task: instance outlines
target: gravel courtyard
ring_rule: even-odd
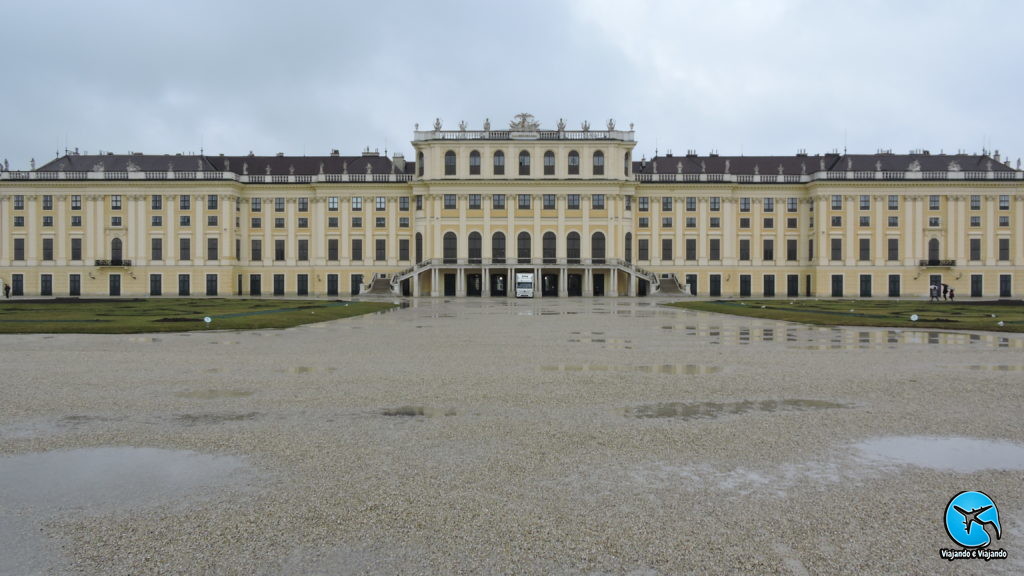
[[[0,335],[0,574],[619,574],[1024,573],[1024,336],[823,328],[671,309],[649,299],[419,300],[395,311],[284,330],[137,335]],[[943,527],[946,504],[961,490],[983,490],[998,506],[1006,560],[942,560],[938,550],[955,547]]]

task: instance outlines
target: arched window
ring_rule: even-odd
[[[469,171],[470,175],[479,175],[480,173],[481,160],[479,151],[473,150],[470,154],[469,161],[470,159],[470,167]]]
[[[555,175],[555,156],[553,152],[549,150],[544,153],[544,175]]]
[[[119,265],[123,259],[122,242],[120,238],[114,238],[111,242],[111,260],[114,261],[115,265]]]
[[[456,156],[454,152],[450,150],[445,153],[444,160],[445,168],[445,172],[444,172],[446,176],[452,176],[456,174]]]
[[[518,234],[517,241],[517,254],[519,263],[530,263],[531,259],[531,238],[528,232],[523,231]]]
[[[421,233],[417,232],[415,236],[415,262],[418,263],[423,261],[423,238]]]
[[[625,254],[624,256],[627,263],[632,263],[632,233],[626,233],[625,238],[625,247],[624,245]]]
[[[940,260],[940,244],[938,239],[934,238],[929,240],[928,245],[928,261],[936,261]]]
[[[457,235],[453,232],[446,232],[443,237],[443,259],[444,263],[457,263]]]
[[[550,231],[545,233],[542,238],[542,252],[543,262],[546,264],[552,264],[556,262],[556,234]]]
[[[417,164],[416,168],[418,176],[421,177],[424,175],[424,154],[420,151],[417,156]]]
[[[593,156],[593,175],[604,175],[604,168],[605,160],[604,155],[602,151],[596,151]]]
[[[568,159],[568,175],[579,175],[580,171],[580,157],[577,151],[574,150],[569,152]]]
[[[626,152],[624,156],[624,175],[628,177],[629,175],[629,171],[631,166],[631,162],[630,153]]]
[[[468,254],[470,263],[480,263],[482,259],[482,238],[479,232],[474,231],[469,234],[468,239]]]
[[[567,239],[567,256],[569,263],[579,263],[581,256],[581,238],[579,233],[573,231],[568,234]]]
[[[505,175],[505,157],[504,152],[499,150],[494,153],[493,160],[493,167],[494,175]]]
[[[506,243],[505,235],[499,231],[492,236],[492,261],[495,263],[504,263],[506,258]]]
[[[519,159],[519,175],[524,176],[530,176],[530,155],[528,151],[524,150],[520,152]]]
[[[591,248],[593,264],[604,264],[606,256],[605,237],[602,232],[596,232],[592,235]]]

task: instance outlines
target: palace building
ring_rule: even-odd
[[[505,127],[443,129],[441,121],[413,135],[413,159],[367,152],[357,156],[231,156],[147,154],[64,155],[32,171],[0,170],[0,278],[16,296],[349,296],[367,292],[414,296],[509,297],[515,273],[533,272],[539,297],[675,294],[718,296],[924,297],[930,284],[947,283],[963,298],[1019,298],[1024,290],[1024,173],[995,154],[799,154],[788,156],[657,155],[650,159],[634,159],[634,131],[617,128],[611,119],[601,128],[542,127],[529,114],[520,114]]]

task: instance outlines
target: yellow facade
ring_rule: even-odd
[[[635,162],[633,130],[543,130],[523,114],[505,130],[427,130],[414,133],[415,163],[368,154],[355,157],[64,156],[32,172],[0,172],[0,277],[19,296],[280,295],[347,296],[371,289],[410,295],[505,296],[515,271],[535,272],[539,291],[549,296],[634,295],[688,291],[704,296],[925,296],[931,283],[952,285],[960,298],[1020,297],[1024,279],[1024,186],[1021,173],[988,156],[901,155],[764,157],[670,156]]]

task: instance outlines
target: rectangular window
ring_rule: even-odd
[[[218,224],[218,216],[214,215],[208,215],[207,225],[210,226],[216,227]]]
[[[386,239],[375,239],[375,261],[386,261]]]
[[[309,212],[309,201],[308,197],[299,197],[297,203],[299,212]]]
[[[709,227],[712,228],[720,228],[720,218],[718,217],[712,217],[710,218]]]
[[[409,228],[410,224],[410,219],[407,217],[400,217],[399,220],[399,227],[402,228]]]
[[[941,218],[939,217],[929,217],[928,222],[929,227],[939,227],[941,224]]]
[[[207,210],[218,210],[218,196],[214,194],[207,195]]]
[[[840,216],[832,216],[831,219],[831,225],[834,227],[838,227],[842,226],[842,217]]]
[[[381,196],[377,196],[375,199],[375,211],[386,211],[386,197]]]
[[[685,260],[693,261],[697,259],[697,238],[687,238],[685,241]]]
[[[179,215],[179,226],[183,227],[187,227],[191,226],[190,215]]]
[[[328,240],[327,245],[327,256],[329,261],[335,261],[339,260],[339,239],[333,238]]]
[[[308,217],[299,217],[298,220],[297,224],[298,228],[303,229],[305,229],[309,227],[309,221]]]
[[[624,211],[631,211],[632,209],[632,197],[628,196],[624,198]]]
[[[262,260],[262,239],[251,239],[251,252],[250,259],[253,261],[258,261]]]
[[[663,217],[662,220],[662,227],[665,228],[671,228],[673,224],[672,217]]]
[[[82,238],[71,238],[70,244],[71,246],[71,261],[82,261]]]
[[[530,194],[518,194],[518,209],[530,209]]]
[[[53,227],[53,216],[43,216],[43,224],[42,222],[43,227]],[[113,217],[113,219],[117,221],[117,224],[113,224],[115,225],[120,226],[120,217]]]
[[[813,260],[814,258],[814,240],[809,238],[808,243],[808,260]]]
[[[870,210],[870,195],[859,195],[859,210]]]
[[[506,208],[505,203],[506,199],[504,194],[494,194],[492,197],[492,208],[495,210],[503,210]]]
[[[674,259],[673,256],[673,242],[671,238],[663,238],[661,241],[661,259],[664,261],[670,262]]]
[[[750,252],[750,240],[745,238],[739,240],[739,261],[748,261],[751,259]]]
[[[836,210],[841,210],[843,203],[843,199],[841,195],[831,195],[831,209]]]
[[[640,217],[638,220],[638,227],[641,228],[648,228],[649,226],[649,217]]]
[[[418,194],[415,198],[415,208],[418,212],[419,211],[423,209],[423,196]]]
[[[362,228],[362,217],[353,217],[352,220],[351,227],[354,228]]]
[[[469,206],[469,210],[478,210],[482,208],[481,198],[481,194],[469,194],[468,198]]]
[[[929,206],[929,210],[940,210],[940,196],[936,195],[930,195],[928,200]]]
[[[339,210],[339,197],[335,196],[330,196],[332,197],[328,197],[328,210],[333,212]],[[408,198],[405,198],[406,209],[408,209]]]
[[[685,227],[688,228],[696,228],[696,225],[697,221],[696,217],[686,217],[685,220]]]
[[[999,227],[1008,227],[1009,225],[1009,216],[999,216],[999,218],[998,223]]]
[[[151,259],[157,261],[163,260],[162,243],[162,238],[157,237],[153,237],[151,240]]]
[[[362,247],[363,249],[362,239],[354,238],[352,241],[352,261],[363,261]]]
[[[602,194],[594,194],[592,197],[592,210],[605,210],[605,196]]]
[[[721,207],[721,197],[710,197],[710,210],[714,212],[720,211]]]
[[[250,202],[250,212],[261,212],[262,208],[262,203],[261,198],[252,198]]]
[[[71,195],[71,210],[81,210],[81,195]]]
[[[207,238],[207,260],[215,261],[219,259],[218,248],[218,238]]]
[[[864,227],[869,227],[870,225],[870,216],[860,216],[859,219],[859,226]]]
[[[798,241],[795,239],[786,239],[786,260],[791,262],[798,261]]]
[[[122,200],[121,195],[112,195],[110,199],[111,201],[111,210],[120,210],[122,206]]]
[[[122,217],[118,216],[112,216],[111,219],[111,227],[118,227],[122,226]],[[52,226],[52,217],[44,217],[44,226]],[[49,218],[49,222],[46,222],[47,218]]]
[[[798,211],[798,199],[794,197],[788,197],[786,203],[787,201],[787,212],[794,213]]]
[[[673,205],[673,201],[671,197],[662,197],[662,211],[668,212],[672,210]]]
[[[399,261],[409,261],[409,239],[399,239]]]
[[[42,195],[42,210],[53,210],[53,195]]]
[[[386,226],[386,218],[384,217],[376,217],[375,220],[375,227],[378,228],[385,228]]]
[[[999,261],[1010,261],[1010,238],[998,238],[998,257]]]
[[[457,198],[455,194],[443,194],[443,208],[447,210],[452,210],[457,208]]]
[[[51,261],[54,259],[53,248],[53,238],[42,238],[42,261]]]
[[[160,215],[153,215],[151,218],[151,226],[156,227],[161,227],[162,225],[162,216]]]
[[[713,239],[709,239],[709,260],[714,261],[720,261],[720,239],[716,238],[711,238]]]
[[[998,206],[999,210],[1009,210],[1009,206],[1010,202],[1009,199],[1009,195],[999,195],[999,202]]]
[[[191,247],[190,238],[184,237],[179,239],[179,260],[183,261],[187,261],[191,260]]]
[[[842,261],[842,238],[831,238],[831,261]]]
[[[763,228],[766,229],[774,229],[774,219],[772,218],[764,218],[763,221]]]
[[[281,217],[275,217],[274,220],[274,228],[281,229],[285,228],[285,218]]]
[[[354,211],[362,211],[362,207],[363,203],[362,201],[362,197],[351,197],[351,209]]]
[[[740,212],[750,212],[751,202],[749,197],[740,198]]]
[[[279,213],[285,211],[285,198],[281,197],[275,197],[274,202],[274,211]]]
[[[13,210],[24,210],[24,195],[15,195],[13,198]]]
[[[887,241],[887,261],[899,261],[899,238],[889,238]]]
[[[567,210],[580,210],[580,194],[567,194]]]
[[[774,208],[775,200],[774,198],[764,198],[764,213],[770,213],[774,212]]]
[[[262,219],[259,217],[254,217],[252,218],[251,219],[251,228],[258,229],[262,228]]]
[[[543,204],[542,208],[545,210],[551,210],[555,209],[556,205],[556,200],[554,194],[544,194],[542,197]]]
[[[181,195],[179,198],[179,210],[190,210],[191,208],[190,195]]]
[[[649,211],[649,197],[638,197],[638,212],[645,212]]]
[[[82,217],[78,215],[73,215],[71,218],[71,226],[74,227],[81,227],[82,225]]]
[[[969,255],[971,261],[981,261],[981,238],[971,238],[969,242],[969,247],[970,257]]]
[[[970,219],[970,226],[973,227],[980,227],[980,216],[971,216]]]
[[[774,239],[763,239],[762,258],[763,261],[774,261]]]
[[[638,259],[641,261],[649,261],[649,239],[638,239]]]
[[[749,217],[744,217],[739,219],[739,228],[742,229],[749,229],[751,220]]]
[[[870,245],[871,243],[870,238],[859,238],[859,255],[858,259],[861,261],[869,261],[871,257],[870,254]]]
[[[25,238],[14,238],[14,261],[25,261]]]
[[[285,239],[274,239],[274,261],[285,261]]]
[[[685,202],[685,210],[688,212],[692,212],[696,211],[696,197],[686,197]]]
[[[786,219],[786,225],[787,229],[797,229],[798,227],[798,218],[795,218],[791,217]]]
[[[298,239],[298,261],[309,261],[309,239]]]
[[[970,210],[975,211],[980,210],[981,206],[981,195],[970,195]]]
[[[888,227],[898,227],[899,225],[899,217],[897,216],[889,216],[887,219],[887,223]]]
[[[336,217],[330,217],[329,216],[327,226],[328,224],[328,228],[338,228],[339,226],[339,218],[335,216]]]

